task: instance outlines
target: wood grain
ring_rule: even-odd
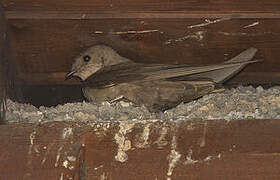
[[[62,75],[69,71],[74,58],[84,49],[95,44],[105,44],[111,46],[123,55],[138,62],[153,63],[166,63],[200,65],[222,62],[236,55],[249,47],[255,47],[259,49],[257,57],[263,57],[265,62],[248,66],[237,78],[233,79],[232,83],[268,83],[279,83],[279,65],[278,60],[280,43],[280,13],[279,8],[280,2],[276,0],[260,1],[246,0],[242,1],[224,0],[205,0],[201,1],[195,0],[156,1],[148,0],[131,0],[124,2],[116,0],[103,1],[99,0],[66,1],[22,0],[18,1],[10,0],[3,0],[4,5],[11,29],[13,53],[16,58],[21,79],[28,84],[78,84],[76,80],[65,82]]]
[[[22,0],[18,1],[14,0],[3,0],[3,3],[6,9],[10,11],[12,10],[15,11],[25,10],[30,11],[74,11],[93,12],[97,12],[102,13],[110,11],[111,12],[146,12],[168,12],[177,11],[186,13],[193,12],[211,11],[220,12],[278,12],[279,14],[279,10],[280,2],[277,0],[268,0],[264,1],[246,0],[241,1],[225,0],[177,0],[173,1],[165,0],[131,0],[123,2],[118,0],[106,0],[108,1],[100,0],[85,0],[79,1],[71,0],[59,1],[51,0],[47,1],[43,0],[39,0],[35,1],[31,0]]]
[[[64,81],[62,75],[70,70],[75,56],[88,47],[95,44],[106,44],[113,47],[122,55],[138,62],[151,63],[164,63],[198,65],[204,65],[222,62],[236,55],[242,51],[250,47],[255,47],[259,49],[256,58],[264,58],[265,62],[250,65],[240,74],[242,78],[235,82],[246,83],[246,73],[250,73],[251,78],[254,76],[259,77],[259,73],[270,72],[272,83],[279,83],[279,79],[277,74],[272,74],[279,71],[280,66],[278,62],[280,42],[280,24],[278,19],[211,19],[207,21],[204,19],[160,19],[113,19],[99,20],[95,20],[9,20],[12,33],[12,38],[13,54],[15,54],[21,76],[27,83],[37,82],[43,84],[47,84],[56,81],[56,83],[70,83]],[[258,83],[264,82],[255,78]],[[71,83],[77,83],[77,81],[72,81]]]
[[[192,121],[146,121],[96,122],[89,124],[85,124],[65,122],[52,122],[40,124],[31,124],[27,125],[13,124],[0,126],[1,152],[0,178],[5,179],[58,179],[62,177],[66,179],[126,179],[185,179],[198,180],[207,179],[211,180],[222,179],[233,180],[237,179],[276,180],[280,178],[279,167],[280,163],[279,154],[280,149],[279,136],[280,120],[237,120],[233,121],[213,120],[208,121],[202,120],[194,120]]]

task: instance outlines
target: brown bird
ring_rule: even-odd
[[[234,58],[224,63],[214,65],[202,66],[175,65],[159,64],[150,64],[136,63],[129,59],[123,57],[110,47],[102,45],[96,45],[88,49],[79,55],[72,66],[72,71],[67,74],[66,78],[73,76],[77,76],[82,80],[84,96],[90,101],[97,103],[105,101],[111,102],[123,98],[133,102],[138,105],[144,105],[152,112],[162,111],[174,107],[182,102],[187,102],[195,99],[207,94],[215,92],[222,89],[221,84],[237,73],[248,64],[259,61],[259,60],[251,61],[258,49],[253,48],[249,48]]]

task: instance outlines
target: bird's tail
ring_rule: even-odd
[[[257,51],[257,49],[255,48],[249,48],[233,58],[225,62],[224,64],[236,64],[236,65],[215,70],[192,75],[188,76],[191,78],[207,78],[211,79],[215,82],[218,83],[222,83],[229,79],[233,76],[235,75],[243,69],[248,63],[252,63],[260,61],[261,60],[252,60]],[[222,63],[221,67],[223,65]]]

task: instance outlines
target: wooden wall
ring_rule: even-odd
[[[4,5],[11,30],[13,52],[18,64],[21,79],[30,84],[75,84],[80,81],[64,81],[65,74],[70,70],[73,58],[86,48],[94,44],[107,44],[118,50],[122,55],[140,62],[184,63],[193,65],[208,64],[221,62],[232,57],[248,47],[255,47],[259,49],[257,57],[265,57],[265,62],[251,65],[230,82],[235,83],[280,83],[280,63],[278,63],[280,42],[280,1],[276,0],[259,1],[253,0],[236,1],[232,0],[177,0],[173,1],[165,0],[131,0],[127,1],[109,0],[81,0],[77,1],[71,0],[58,1],[52,0],[17,0],[3,0]]]

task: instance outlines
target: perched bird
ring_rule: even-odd
[[[97,103],[105,101],[112,102],[124,98],[138,105],[144,105],[152,112],[162,111],[174,107],[182,102],[187,102],[195,99],[210,93],[216,92],[222,89],[221,84],[237,73],[249,63],[257,62],[258,60],[253,61],[251,60],[257,51],[255,48],[250,48],[228,61],[220,64],[204,66],[173,65],[161,64],[150,64],[136,63],[131,60],[121,56],[114,50],[110,47],[102,45],[96,45],[91,47],[79,55],[72,66],[72,71],[66,75],[66,80],[72,76],[77,76],[82,80],[84,96],[90,101]]]

